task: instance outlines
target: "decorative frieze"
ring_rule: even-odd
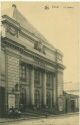
[[[42,54],[47,54],[45,52],[45,48],[41,41],[37,41],[36,43],[35,41],[34,48],[34,49],[39,50],[37,51],[44,53]]]
[[[18,35],[18,30],[12,26],[11,25],[7,25],[7,32],[11,34],[12,35],[17,37]]]

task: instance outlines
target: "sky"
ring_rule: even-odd
[[[63,58],[63,63],[66,67],[66,69],[64,71],[64,89],[77,89],[79,84],[79,77],[78,73],[79,65],[78,57],[79,53],[78,54],[79,44],[78,46],[79,38],[78,23],[79,18],[78,11],[78,4],[76,3],[63,3],[45,2],[3,2],[1,5],[2,8],[0,9],[3,9],[11,7],[13,3],[15,3],[18,9],[37,30],[52,44],[55,48],[60,49],[63,53],[64,57]]]

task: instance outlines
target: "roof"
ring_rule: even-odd
[[[39,39],[48,44],[49,44],[49,45],[52,49],[56,49],[50,44],[49,43],[45,37],[38,31],[37,32],[36,28],[33,27],[31,23],[30,25],[30,23],[21,13],[21,11],[20,13],[16,6],[17,5],[13,4],[12,7],[9,8],[5,10],[0,10],[2,11],[1,14],[2,15],[7,15],[16,21],[24,28],[27,30],[33,35],[37,37],[39,38],[37,39]]]
[[[68,97],[77,98],[79,97],[79,95],[68,93],[65,91],[63,91],[64,95]]]

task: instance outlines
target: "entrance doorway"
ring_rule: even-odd
[[[35,90],[34,101],[35,99],[35,106],[38,108],[40,108],[40,91],[39,90]]]
[[[75,100],[71,100],[71,111],[74,112],[75,110]]]
[[[20,93],[20,99],[19,106],[21,111],[25,111],[26,107],[26,89],[25,88],[21,88]]]
[[[50,108],[51,108],[51,96],[50,92],[47,92],[47,100],[46,104],[47,102],[47,107]]]

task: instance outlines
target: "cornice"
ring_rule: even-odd
[[[66,68],[63,64],[57,63],[56,62],[57,66],[57,70],[64,70]]]
[[[63,58],[63,54],[62,51],[61,51],[58,49],[56,49],[56,54],[58,54],[62,56]]]
[[[42,44],[48,49],[53,52],[57,52],[56,51],[55,47],[54,50],[52,46],[50,46],[52,45],[47,42],[36,36],[35,35],[35,34],[30,32],[19,24],[18,22],[6,15],[3,15],[2,18],[2,23],[6,23],[18,29],[20,35],[20,33],[22,33],[24,38],[25,36],[27,40],[28,37],[32,43],[33,41],[34,43],[40,41],[42,41]]]
[[[21,28],[22,30],[20,31],[26,35],[30,35],[28,37],[32,40],[33,37],[34,41],[35,42],[42,41],[42,43],[45,47],[53,52],[57,52],[56,51],[55,47],[54,50],[51,46],[51,44],[50,44],[47,42],[46,42],[40,38],[36,36],[35,35],[35,34],[30,32],[26,29],[22,27]],[[29,34],[26,34],[27,33]],[[32,38],[31,39],[31,37],[32,37]],[[34,40],[34,38],[35,38],[35,39]],[[49,48],[49,46],[50,46],[50,47]]]
[[[25,34],[26,35],[27,35],[32,39],[36,41],[40,40],[38,39],[40,38],[37,38],[34,34],[30,32],[26,29],[20,25],[21,32]]]
[[[19,35],[33,43],[37,42],[37,40],[33,38],[28,34],[24,32],[21,30],[19,31]]]
[[[18,22],[6,15],[3,15],[2,18],[2,23],[7,23],[7,24],[12,26],[18,29],[20,34],[21,32],[25,37],[26,35],[26,39],[28,37],[30,39],[35,42],[39,40],[37,39],[39,38],[35,37],[36,36],[31,33],[26,29],[21,26]]]
[[[7,38],[3,38],[1,39],[5,42],[6,40],[6,44],[9,44],[7,43],[12,44],[12,48],[14,45],[16,50],[17,48],[18,52],[19,50],[21,54],[22,53],[26,55],[27,54],[31,55],[31,57],[32,55],[34,59],[35,57],[39,59],[44,61],[44,62],[54,66],[56,66],[56,62],[53,61],[49,59],[44,56],[41,55],[37,53],[32,51],[33,50],[30,50],[24,46],[14,41],[10,41],[12,40]]]
[[[31,41],[32,43],[34,40],[34,43],[37,42],[41,41],[44,46],[48,49],[53,52],[57,52],[56,51],[55,47],[54,50],[49,43],[44,41],[36,36],[34,36],[36,35],[32,33],[22,27],[21,28],[20,33],[24,34],[25,37],[26,35],[26,40],[28,37]],[[49,48],[49,46],[50,46],[50,47]]]
[[[54,72],[59,70],[59,71],[63,72],[63,71],[65,68],[65,66],[61,64],[54,62],[44,57],[42,57],[39,55],[29,50],[25,49],[25,47],[21,45],[19,45],[19,44],[15,42],[15,43],[11,43],[11,41],[11,39],[9,43],[9,39],[5,39],[7,40],[3,40],[8,42],[5,42],[10,44],[10,46],[11,50],[13,46],[14,47],[15,47],[16,50],[19,51],[19,54],[14,53],[16,57],[17,56],[19,58],[20,58],[24,61],[30,63],[32,65],[36,66],[45,70],[47,70],[51,72]],[[32,63],[30,60],[26,59],[26,57],[27,55],[34,59],[34,60]],[[41,65],[37,63],[36,64],[37,60],[35,60],[35,58],[39,60],[40,62],[40,59],[43,63],[43,65]],[[47,65],[51,65],[49,66],[54,67],[54,69],[52,68],[48,68]],[[25,58],[21,55],[24,54],[25,52]],[[10,53],[11,54],[10,50],[8,54]],[[3,44],[5,43],[3,42],[2,42]],[[12,46],[11,48],[11,44],[12,44]],[[7,48],[7,45],[6,46]]]
[[[20,30],[20,24],[18,22],[6,15],[3,15],[2,18],[2,23],[6,23],[13,26],[14,27]]]

